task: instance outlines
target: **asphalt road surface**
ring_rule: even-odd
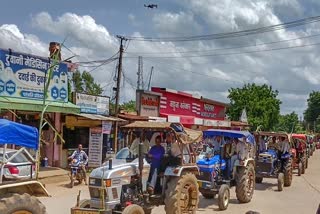
[[[199,208],[197,212],[199,214],[219,213],[224,214],[243,214],[250,210],[259,212],[261,214],[315,214],[320,202],[320,151],[317,151],[309,160],[309,167],[306,171],[306,174],[299,177],[296,170],[294,172],[292,187],[286,187],[283,192],[277,192],[277,179],[264,179],[263,184],[258,184],[257,183],[252,202],[245,204],[239,204],[236,198],[234,188],[231,189],[231,197],[229,206],[226,211],[218,211],[217,201],[213,199],[205,199],[200,196],[200,201]],[[89,198],[88,188],[84,185],[76,186],[72,189],[68,188],[67,183],[59,183],[55,184],[48,184],[47,188],[52,197],[50,198],[42,198],[40,199],[47,207],[48,214],[70,214],[70,208],[75,205],[77,193],[81,190],[81,199]],[[165,213],[163,206],[161,206],[154,209],[152,213],[160,214]]]

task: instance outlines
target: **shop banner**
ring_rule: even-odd
[[[159,115],[159,111],[160,95],[158,95],[154,93],[146,93],[145,91],[137,90],[136,95],[137,101],[136,99],[137,105],[137,110],[139,115],[142,116],[147,116],[158,117]]]
[[[43,58],[31,55],[23,54],[0,49],[0,96],[30,99],[43,100],[43,94],[44,84],[46,81],[45,74],[53,65],[53,72],[49,87],[48,86],[47,100],[63,102],[68,102],[68,80],[67,73],[68,69],[66,64],[62,63],[54,66],[54,62],[50,62],[47,58]]]
[[[80,107],[80,112],[83,113],[95,114],[104,115],[109,115],[109,102],[110,98],[108,97],[96,96],[79,93],[76,93],[74,99],[75,104]]]
[[[88,161],[88,166],[91,167],[100,167],[101,165],[102,158],[103,138],[102,129],[99,127],[95,128],[90,128],[89,144]]]
[[[157,88],[153,88],[151,90],[162,94],[160,101],[160,114],[165,115],[177,115],[190,116],[202,119],[206,119],[225,120],[225,107],[221,105],[211,104],[206,103],[200,99],[191,96],[187,96],[183,94],[169,92],[167,91],[163,91]]]
[[[112,124],[112,122],[106,121],[102,121],[102,133],[105,134],[111,134]]]

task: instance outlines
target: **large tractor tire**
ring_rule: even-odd
[[[46,209],[45,207],[37,198],[26,193],[25,193],[21,195],[20,194],[16,194],[5,196],[0,200],[0,213],[3,214],[21,213],[32,214],[46,214]]]
[[[220,187],[218,195],[218,205],[220,210],[226,210],[228,206],[230,197],[230,190],[228,185],[224,184]]]
[[[292,165],[292,159],[289,159],[284,167],[285,168],[284,171],[284,186],[287,187],[291,186],[292,182],[292,173],[293,175],[292,168],[293,168]]]
[[[207,199],[214,199],[216,194],[206,190],[200,190],[202,189],[199,190],[202,196]]]
[[[166,214],[173,214],[192,213],[196,213],[199,201],[199,190],[197,180],[194,174],[190,173],[187,173],[177,178],[171,178],[167,184],[167,188],[165,194],[165,210]]]
[[[123,210],[122,214],[145,214],[145,213],[142,207],[138,205],[134,204],[128,206]]]
[[[237,198],[240,203],[246,203],[250,202],[253,196],[254,191],[255,187],[255,172],[254,167],[252,163],[250,163],[245,167],[237,167],[236,180],[236,196]]]

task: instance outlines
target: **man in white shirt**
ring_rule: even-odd
[[[213,149],[215,154],[220,154],[220,147],[222,144],[222,137],[220,136],[216,136],[213,142],[213,147],[214,147]]]
[[[245,160],[248,156],[249,152],[248,149],[246,142],[246,138],[244,137],[238,140],[241,141],[237,144],[236,148],[236,152],[238,155],[238,159],[241,160]]]
[[[288,141],[285,137],[281,137],[281,142],[280,140],[279,147],[280,151],[282,154],[289,153],[290,149],[290,145]]]
[[[263,136],[260,136],[259,139],[259,153],[265,152],[266,150],[266,141],[265,141]]]
[[[143,154],[147,154],[150,148],[150,143],[146,137],[145,138],[145,133],[141,133],[141,137],[142,138],[138,137],[133,141],[131,145],[130,150],[134,155],[138,155],[139,153],[139,146],[140,140],[143,144]]]

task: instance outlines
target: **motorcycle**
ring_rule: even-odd
[[[70,187],[73,188],[75,180],[79,181],[78,182],[78,184],[81,184],[83,179],[84,181],[85,179],[85,177],[83,175],[83,167],[85,167],[81,161],[77,159],[72,159],[71,163],[70,164],[70,170],[71,168],[70,177]]]

